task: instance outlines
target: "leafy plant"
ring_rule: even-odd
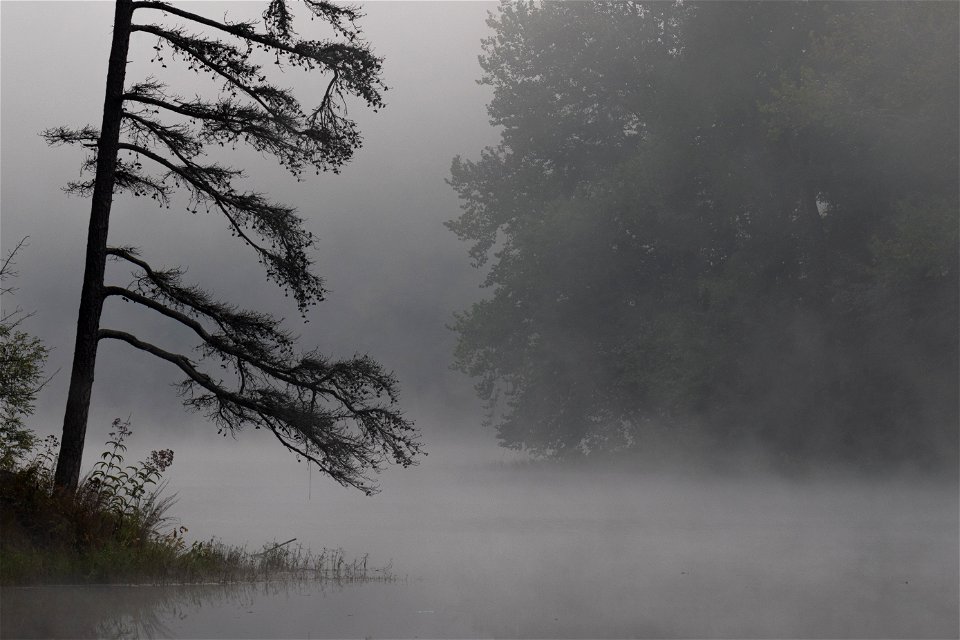
[[[94,467],[86,482],[103,497],[106,503],[119,514],[130,515],[138,513],[150,499],[149,486],[157,486],[165,470],[173,463],[173,450],[167,449],[151,452],[150,457],[133,465],[124,465],[124,458],[127,448],[124,442],[132,433],[129,422],[116,418],[112,424],[113,430],[109,432],[109,440],[105,443],[109,448],[101,454],[101,459]]]
[[[8,312],[0,312],[0,470],[11,470],[27,456],[36,443],[35,434],[24,423],[24,418],[32,414],[36,395],[44,385],[43,368],[49,351],[40,340],[18,328],[29,315],[18,307]],[[15,292],[15,288],[1,284],[17,274],[13,269],[15,256],[25,244],[25,238],[0,262],[0,296],[8,296]]]

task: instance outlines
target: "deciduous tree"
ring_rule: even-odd
[[[502,128],[500,144],[483,150],[475,160],[454,159],[450,181],[462,201],[462,215],[448,223],[486,273],[487,298],[456,316],[457,366],[474,377],[502,444],[551,456],[683,442],[689,434],[711,448],[758,442],[786,458],[837,457],[871,464],[902,455],[922,459],[955,456],[957,415],[957,6],[949,4],[863,4],[730,2],[505,3],[489,21],[494,33],[483,42],[482,81],[492,86],[491,120]]]

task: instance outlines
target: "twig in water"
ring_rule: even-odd
[[[297,537],[289,540],[282,543],[277,544],[271,548],[255,554],[250,554],[253,556],[259,556],[264,555],[276,549],[291,543],[297,540]]]

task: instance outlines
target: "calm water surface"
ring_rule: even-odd
[[[433,464],[389,478],[393,488],[370,500],[312,482],[309,498],[262,485],[262,479],[247,477],[244,498],[231,499],[215,488],[180,488],[182,518],[220,532],[243,531],[254,540],[294,536],[316,547],[342,544],[349,555],[370,551],[375,562],[392,559],[401,581],[387,584],[263,584],[240,587],[128,587],[4,589],[1,620],[4,637],[71,637],[90,636],[212,638],[437,637],[587,637],[950,638],[958,635],[958,488],[928,481],[808,480],[797,483],[768,478],[687,478],[590,471],[566,472],[462,462],[455,465]]]

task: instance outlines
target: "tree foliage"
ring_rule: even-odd
[[[29,453],[36,443],[33,431],[24,423],[24,419],[33,414],[37,394],[44,385],[43,368],[49,351],[39,339],[23,331],[20,327],[27,315],[18,307],[11,311],[6,310],[0,311],[0,470],[10,471]],[[26,243],[23,239],[0,263],[0,295],[10,297],[16,289],[1,284],[17,275],[13,269],[16,255]]]
[[[103,127],[53,128],[43,133],[50,144],[79,144],[91,151],[84,164],[85,176],[67,186],[67,192],[93,197],[91,228],[71,393],[68,404],[58,482],[75,485],[79,466],[74,440],[82,441],[97,340],[115,339],[174,364],[188,377],[179,387],[187,406],[210,417],[222,431],[235,432],[248,425],[271,430],[285,447],[314,463],[338,482],[371,491],[374,485],[366,474],[388,460],[409,466],[419,448],[413,426],[396,408],[396,380],[368,356],[334,361],[314,351],[298,354],[293,338],[269,315],[237,308],[182,280],[182,269],[154,269],[134,247],[108,247],[106,229],[113,194],[127,193],[169,206],[176,190],[189,194],[189,210],[220,213],[232,233],[253,249],[269,277],[293,297],[302,313],[324,298],[323,281],[310,271],[314,239],[296,210],[242,186],[243,171],[208,159],[209,150],[244,145],[273,158],[299,179],[306,170],[338,172],[362,142],[355,122],[347,116],[347,101],[357,99],[375,110],[382,107],[381,61],[361,38],[358,10],[316,0],[303,0],[309,14],[326,25],[334,36],[328,40],[301,39],[294,30],[293,12],[283,0],[270,0],[261,21],[214,20],[164,1],[118,1]],[[199,361],[146,342],[129,332],[98,326],[102,302],[116,296],[155,311],[193,331],[200,340]],[[180,63],[220,87],[211,98],[180,95],[158,76],[127,85],[123,75],[130,36],[154,39],[154,63]],[[264,59],[283,69],[301,69],[323,75],[326,86],[319,104],[304,107],[292,91],[271,83]],[[127,287],[104,284],[104,265],[107,256],[132,266],[135,278]],[[208,375],[200,366],[205,361],[217,362],[228,379]],[[133,16],[153,16],[158,12],[168,19],[161,22],[134,21]]]
[[[720,446],[757,442],[787,456],[827,455],[869,464],[900,455],[921,461],[956,454],[957,394],[957,7],[942,4],[700,3],[507,3],[488,21],[494,32],[484,43],[482,82],[492,86],[491,121],[502,128],[501,143],[472,160],[454,159],[450,182],[462,200],[463,213],[448,225],[470,248],[476,266],[486,266],[489,297],[456,317],[458,367],[475,377],[503,445],[556,455],[645,446],[692,437]]]

